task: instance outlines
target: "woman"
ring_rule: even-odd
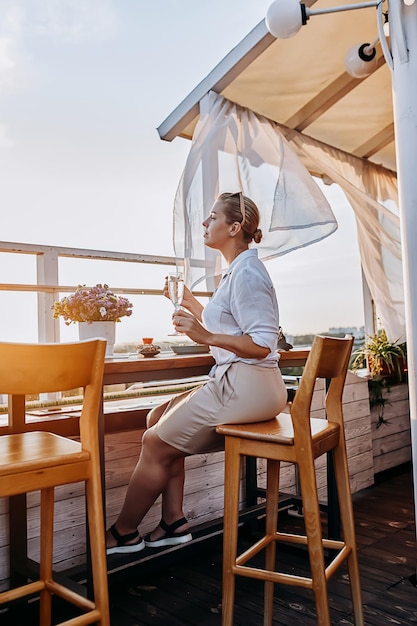
[[[209,380],[198,388],[180,395],[149,412],[139,460],[130,480],[122,510],[116,522],[107,532],[107,554],[135,552],[145,548],[184,543],[192,539],[183,511],[184,459],[189,455],[223,449],[223,440],[216,432],[216,425],[223,423],[240,423],[269,420],[283,409],[287,400],[287,392],[278,367],[277,343],[279,323],[277,302],[274,288],[264,265],[258,258],[257,251],[249,248],[250,242],[260,243],[263,232],[258,228],[260,216],[255,203],[241,193],[226,193],[219,196],[210,213],[203,223],[205,245],[220,251],[229,266],[205,309],[186,288],[181,306],[186,310],[176,311],[173,315],[174,329],[186,334],[192,341],[210,346],[216,365]],[[142,540],[137,527],[160,494],[162,494],[162,519],[158,526]],[[167,283],[163,293],[168,297]]]

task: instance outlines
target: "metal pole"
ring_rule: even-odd
[[[417,2],[407,7],[402,0],[389,0],[389,13],[390,35],[393,60],[393,70],[392,74],[393,88],[394,119],[400,214],[404,283],[406,331],[408,351],[408,375],[411,428],[412,454],[414,482],[414,497],[417,519],[417,399],[416,394],[417,380],[416,376],[417,356],[417,182],[415,171],[417,160]]]

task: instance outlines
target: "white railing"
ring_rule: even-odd
[[[162,266],[161,269],[176,265],[175,257],[168,256],[159,256],[97,250],[7,242],[0,242],[0,261],[6,253],[36,256],[36,283],[11,283],[0,282],[0,292],[9,292],[13,293],[32,292],[37,294],[38,342],[60,342],[60,328],[59,321],[53,318],[51,311],[54,301],[59,300],[60,294],[73,292],[77,286],[61,284],[59,273],[59,261],[64,258],[79,259],[87,261],[110,261],[115,263],[134,264],[153,266]],[[157,289],[125,286],[115,287],[112,283],[111,287],[114,292],[126,295],[162,295],[161,288]],[[208,292],[196,292],[196,296],[208,296]]]
[[[42,245],[7,242],[0,242],[0,276],[10,276],[13,272],[13,255],[28,255],[35,257],[34,264],[24,268],[22,276],[36,276],[36,282],[0,282],[0,294],[11,294],[34,293],[38,295],[35,303],[37,319],[37,339],[39,343],[59,342],[61,338],[61,327],[59,319],[54,319],[51,310],[55,301],[59,300],[62,294],[74,292],[78,284],[62,284],[60,280],[60,260],[66,258],[87,261],[105,261],[119,264],[144,265],[148,268],[158,266],[162,269],[157,273],[160,284],[160,278],[169,268],[176,265],[175,257],[149,255]],[[157,289],[146,287],[115,286],[112,282],[111,287],[113,292],[129,296],[163,296],[162,288]],[[0,323],[4,326],[4,314],[7,304],[0,307]],[[26,319],[33,319],[32,304],[30,304],[25,314]],[[205,292],[193,292],[198,296],[206,297],[211,294]],[[6,399],[0,396],[0,405],[6,405]],[[55,397],[49,394],[47,400],[55,401]],[[145,390],[137,395],[147,395]],[[10,263],[6,262],[9,254]],[[148,278],[142,274],[144,280]]]

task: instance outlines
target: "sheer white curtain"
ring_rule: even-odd
[[[190,151],[177,192],[174,207],[174,249],[179,264],[185,264],[187,284],[194,286],[205,278],[208,290],[213,288],[221,271],[221,256],[215,251],[205,248],[202,236],[202,222],[208,214],[213,203],[220,193],[241,191],[255,201],[261,213],[262,242],[257,248],[262,259],[273,258],[322,239],[336,230],[338,224],[324,195],[288,144],[282,133],[268,120],[230,102],[211,91],[200,103],[200,118],[195,130]]]
[[[316,141],[297,132],[289,131],[286,138],[317,165],[336,183],[342,188],[355,214],[362,268],[382,326],[386,330],[388,338],[393,341],[405,341],[405,318],[400,229],[399,219],[397,179],[395,173]]]
[[[194,286],[205,278],[207,290],[213,289],[221,272],[221,256],[215,251],[204,247],[201,224],[219,193],[242,191],[256,202],[261,212],[261,226],[264,236],[259,249],[260,257],[265,260],[287,253],[320,240],[334,232],[338,226],[327,200],[291,147],[304,154],[342,188],[355,213],[362,266],[381,323],[391,340],[403,340],[405,336],[404,304],[396,174],[385,169],[321,143],[273,122],[210,92],[200,101],[200,117],[195,130],[190,150],[177,192],[174,207],[174,247],[178,265],[185,265],[187,285]]]

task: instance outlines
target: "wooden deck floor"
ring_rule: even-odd
[[[364,608],[366,626],[417,625],[417,591],[415,579],[417,560],[411,469],[407,465],[400,473],[386,477],[375,485],[354,495],[354,503]],[[182,559],[177,556],[176,562],[145,573],[142,568],[136,575],[134,570],[110,578],[111,626],[221,626],[221,537],[217,537],[197,553]],[[312,626],[316,624],[313,592],[295,588],[276,586],[274,626]],[[262,626],[262,583],[241,578],[237,582],[235,626]],[[343,567],[329,583],[332,625],[348,626],[354,624],[351,612],[350,595],[346,571]],[[292,548],[281,553],[289,567],[298,564],[306,568],[307,560],[305,552]],[[299,518],[282,516],[281,525],[293,528],[303,523]],[[243,547],[247,539],[248,529],[242,531],[240,540]]]

